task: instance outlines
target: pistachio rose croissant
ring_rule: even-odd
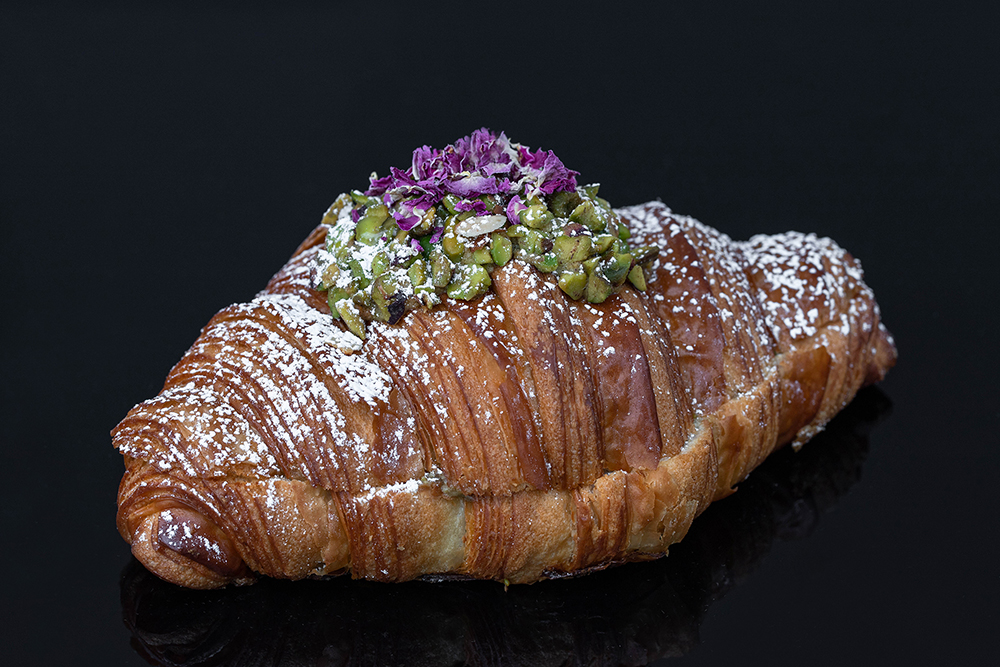
[[[457,576],[526,583],[663,555],[712,501],[724,497],[777,447],[806,442],[866,384],[880,380],[895,361],[895,349],[857,262],[831,240],[792,232],[738,242],[657,202],[617,210],[597,226],[585,218],[582,234],[557,211],[533,227],[530,209],[576,188],[571,171],[563,190],[546,193],[543,170],[515,157],[493,182],[515,183],[527,206],[511,208],[509,192],[456,194],[449,209],[377,210],[407,202],[390,190],[359,195],[317,228],[254,300],[221,310],[170,374],[160,395],[136,406],[112,433],[127,469],[119,489],[118,528],[144,566],[165,579],[195,589],[250,582],[258,574],[293,579],[349,572],[354,577],[388,581]],[[446,247],[450,234],[467,247],[449,255],[450,285],[433,283],[436,243]],[[498,245],[495,219],[503,217],[510,251],[477,264],[475,252]],[[592,256],[561,251],[559,238],[588,237]],[[363,238],[369,216],[401,235]],[[472,197],[493,209],[462,216],[462,203]],[[486,287],[473,283],[470,265],[487,271]],[[541,241],[533,255],[524,231],[539,230]],[[617,244],[600,252],[601,236],[610,228]],[[345,219],[354,224],[353,241],[337,229]],[[471,234],[453,234],[453,227],[472,220]],[[422,260],[426,272],[399,286]],[[563,278],[583,273],[583,292]],[[416,158],[408,177],[424,184]],[[375,248],[389,253],[381,275]],[[556,255],[556,269],[545,266],[545,255]],[[380,276],[396,275],[390,290]],[[360,256],[363,271],[348,272]]]

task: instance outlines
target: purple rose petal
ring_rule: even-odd
[[[506,214],[509,221],[514,225],[519,224],[520,220],[518,215],[520,211],[526,210],[527,206],[522,202],[520,196],[515,194],[508,203],[506,209]]]
[[[489,213],[484,203],[477,199],[472,200],[462,200],[455,205],[455,209],[458,211],[473,211],[478,215],[485,215]]]
[[[409,171],[391,167],[389,175],[379,178],[373,176],[366,194],[380,197],[389,208],[400,229],[411,230],[430,207],[438,205],[446,194],[455,194],[463,199],[456,208],[461,211],[471,210],[482,216],[489,213],[477,198],[483,195],[503,195],[522,192],[525,197],[576,189],[578,172],[567,169],[553,152],[540,149],[533,152],[523,146],[510,142],[504,133],[495,134],[486,128],[480,128],[440,150],[426,145],[414,150]],[[513,224],[518,222],[517,214],[526,207],[519,195],[515,194],[506,206],[507,217]]]

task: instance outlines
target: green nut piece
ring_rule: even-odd
[[[563,191],[554,194],[550,199],[549,208],[556,217],[564,218],[580,204],[582,199],[576,191]]]
[[[371,318],[381,322],[387,322],[389,318],[389,314],[387,306],[387,300],[385,295],[373,289],[371,293],[371,304],[370,309]]]
[[[642,267],[637,263],[630,271],[628,275],[628,279],[634,287],[640,291],[646,292],[646,283],[644,273]]]
[[[616,239],[612,234],[601,234],[594,239],[594,246],[598,254],[603,253],[610,248],[612,244]]]
[[[527,229],[524,225],[517,224],[519,225],[514,225],[506,229],[505,233],[508,238],[522,238],[526,235]]]
[[[603,216],[599,214],[592,201],[588,199],[579,204],[569,215],[569,221],[583,224],[593,231],[598,232],[603,232],[607,226]]]
[[[590,256],[592,246],[591,237],[582,235],[573,237],[565,235],[560,235],[554,239],[554,252],[563,263],[574,262],[581,262]]]
[[[330,286],[335,285],[342,271],[337,264],[330,262],[323,270],[320,276],[318,290],[326,290],[330,288]]]
[[[371,262],[371,274],[376,277],[384,273],[389,266],[390,262],[388,255],[383,251],[376,253]]]
[[[630,249],[629,245],[627,241],[621,240],[617,240],[613,242],[611,247],[613,254],[621,254],[630,253]]]
[[[632,256],[629,254],[615,254],[602,264],[601,271],[608,281],[617,286],[624,282],[631,268],[632,262]]]
[[[520,243],[520,247],[530,254],[540,254],[544,252],[543,247],[543,235],[535,229],[527,229],[523,238]]]
[[[528,260],[535,268],[544,273],[550,273],[556,270],[559,265],[559,260],[555,253],[551,252],[548,252],[540,255],[529,255]]]
[[[482,266],[475,264],[463,264],[456,269],[452,282],[447,287],[447,293],[449,297],[464,300],[469,300],[487,291],[491,284],[489,273]]]
[[[654,245],[646,245],[631,250],[635,264],[644,264],[653,260],[659,255],[659,248]]]
[[[324,224],[333,225],[339,217],[341,211],[345,208],[353,205],[353,201],[350,195],[346,193],[342,193],[333,203],[324,215],[322,222]]]
[[[344,321],[350,331],[363,340],[366,338],[365,324],[360,315],[358,308],[351,299],[340,299],[335,305],[338,312]]]
[[[513,244],[507,236],[501,233],[494,233],[491,238],[491,244],[490,251],[493,262],[498,266],[503,266],[511,259],[513,252]]]
[[[543,204],[536,204],[529,207],[519,213],[519,218],[522,224],[534,229],[541,229],[547,227],[551,221],[553,216]]]
[[[628,240],[631,236],[631,232],[625,224],[621,222],[617,222],[618,231],[618,235],[620,239]]]
[[[580,300],[583,298],[588,282],[588,276],[583,270],[577,271],[567,271],[560,274],[558,281],[558,285],[571,299]]]
[[[377,200],[373,200],[377,203],[368,206],[361,220],[368,218],[376,221],[380,224],[390,219],[389,211],[387,206]]]
[[[358,221],[355,233],[357,241],[367,245],[371,245],[381,238],[383,234],[382,226],[388,216],[388,209],[382,204],[368,208],[362,218]]]
[[[376,294],[380,294],[385,298],[399,291],[400,286],[396,276],[392,273],[383,273],[374,280],[372,292],[373,298],[376,298]]]
[[[331,287],[328,291],[328,304],[334,319],[339,319],[340,315],[335,304],[343,299],[346,299],[351,297],[353,293],[351,290],[339,287]]]
[[[370,290],[365,289],[365,290],[358,291],[351,297],[351,301],[359,310],[363,318],[365,317],[367,312],[372,308],[373,304]]]
[[[457,261],[462,257],[466,248],[465,243],[455,234],[453,230],[450,230],[444,234],[442,241],[442,248],[450,260]]]
[[[596,199],[597,197],[600,185],[598,182],[593,184],[589,184],[583,187],[584,192],[588,197],[592,199]]]
[[[502,213],[501,209],[502,205],[501,200],[495,195],[487,194],[479,197],[480,201],[482,201],[488,211],[492,213]]]
[[[582,263],[582,267],[588,275],[594,272],[602,260],[601,256],[596,256],[589,258]]]
[[[611,283],[602,276],[599,271],[595,271],[589,275],[586,286],[585,295],[588,302],[595,303],[601,303],[609,297],[614,289]]]
[[[432,280],[432,284],[437,288],[445,288],[451,281],[454,269],[454,265],[450,259],[440,250],[436,248],[430,252],[430,264]]]
[[[491,263],[493,260],[490,248],[484,247],[476,249],[472,253],[472,261],[476,264],[481,265]]]
[[[427,282],[427,267],[426,262],[422,259],[418,257],[410,266],[407,271],[407,274],[412,284],[415,288],[422,286]]]
[[[353,244],[355,235],[355,230],[353,226],[341,225],[335,225],[328,233],[326,239],[326,249],[340,260],[345,258],[350,248]]]
[[[366,275],[362,266],[356,258],[352,258],[348,260],[348,264],[353,281],[357,284],[358,289],[366,289],[370,283],[370,279]]]

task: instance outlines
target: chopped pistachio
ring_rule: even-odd
[[[623,254],[630,253],[630,249],[629,245],[627,241],[621,240],[617,240],[612,243],[611,248],[614,254]]]
[[[333,226],[337,221],[342,210],[352,205],[353,201],[349,194],[343,193],[337,198],[324,215],[321,223]]]
[[[540,271],[544,273],[549,273],[554,271],[559,265],[559,260],[555,253],[547,252],[540,255],[528,255],[528,261]]]
[[[330,262],[323,269],[319,277],[319,283],[317,287],[318,290],[328,290],[337,283],[342,271],[336,263]]]
[[[598,212],[592,201],[588,199],[579,204],[572,212],[569,217],[569,221],[581,223],[593,231],[598,232],[602,232],[607,227],[606,222],[603,217]]]
[[[502,212],[503,204],[497,195],[491,194],[486,194],[479,197],[480,201],[482,201],[488,211],[495,213]]]
[[[389,260],[388,255],[383,251],[376,253],[371,262],[371,274],[376,277],[382,275],[389,266]]]
[[[371,292],[371,304],[369,308],[371,314],[371,318],[381,322],[387,322],[389,318],[389,313],[387,305],[387,299],[385,294],[374,288]]]
[[[357,284],[358,289],[365,289],[370,285],[370,280],[367,276],[359,260],[355,258],[352,258],[347,261],[353,281]]]
[[[358,242],[368,245],[376,243],[383,236],[382,227],[382,221],[367,217],[361,219],[358,223],[355,234]]]
[[[462,256],[466,247],[464,242],[452,231],[447,231],[443,237],[442,242],[442,247],[445,253],[453,261],[458,261]]]
[[[563,191],[553,194],[550,200],[550,209],[555,216],[562,218],[566,217],[582,200],[578,193],[574,191]]]
[[[513,247],[512,243],[508,237],[500,233],[494,233],[491,238],[491,244],[490,251],[493,262],[498,266],[503,266],[511,259],[513,252]]]
[[[485,264],[492,263],[493,259],[490,249],[486,247],[476,249],[472,253],[472,261],[476,264],[482,265]]]
[[[451,260],[440,249],[433,249],[430,254],[430,259],[432,278],[432,284],[437,288],[444,288],[451,282],[454,266]]]
[[[632,262],[632,257],[629,253],[613,254],[612,257],[601,264],[602,272],[609,282],[615,285],[619,285],[624,282],[631,268]]]
[[[420,222],[408,232],[414,236],[419,236],[428,234],[433,229],[436,218],[436,207],[430,207],[420,219]],[[388,220],[392,221],[392,217]]]
[[[610,234],[599,234],[594,241],[594,246],[598,254],[599,253],[604,253],[612,244],[616,240],[614,236]]]
[[[488,272],[482,266],[474,264],[464,264],[459,266],[455,272],[452,282],[447,287],[447,293],[449,297],[464,300],[469,300],[485,292],[492,283]]]
[[[646,283],[642,265],[637,264],[629,271],[628,278],[629,282],[637,289],[643,292],[646,290]]]
[[[575,300],[580,300],[584,295],[588,281],[588,276],[582,269],[575,271],[567,271],[560,274],[558,281],[558,286],[571,298]]]
[[[519,217],[522,224],[534,229],[541,229],[547,227],[553,217],[544,204],[535,204],[520,212]]]
[[[654,245],[647,245],[631,250],[636,264],[644,264],[651,261],[657,257],[659,253],[659,248]]]
[[[584,260],[591,254],[592,244],[590,237],[586,236],[577,236],[573,237],[565,235],[559,235],[554,240],[554,250],[556,254],[562,262],[579,262]]]
[[[363,340],[366,338],[366,328],[364,322],[361,318],[360,313],[357,307],[351,299],[342,299],[335,303],[338,312],[351,332]]]
[[[613,291],[613,287],[610,282],[603,277],[597,270],[589,274],[586,286],[586,300],[592,303],[601,303],[607,299]]]
[[[425,261],[420,258],[416,258],[407,270],[407,274],[413,286],[418,287],[424,285],[427,280],[427,266]]]

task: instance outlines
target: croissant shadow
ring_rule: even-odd
[[[775,542],[806,537],[822,516],[860,479],[871,429],[891,412],[891,402],[879,388],[868,387],[799,453],[787,448],[774,454],[740,485],[738,493],[709,507],[667,559],[621,567],[583,577],[505,589],[494,582],[463,582],[380,584],[343,578],[295,582],[264,580],[250,587],[203,591],[184,589],[159,580],[134,559],[123,571],[121,582],[122,613],[135,650],[151,664],[164,666],[309,665],[550,665],[603,664],[644,665],[656,659],[687,654],[698,642],[699,628],[709,607],[758,568]]]

